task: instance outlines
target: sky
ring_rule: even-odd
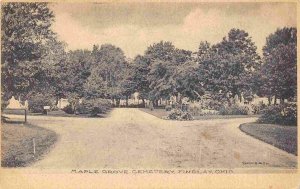
[[[207,41],[213,44],[220,42],[228,33],[230,29],[235,28],[242,29],[249,33],[258,48],[258,53],[260,53],[268,35],[275,32],[277,28],[288,27],[296,27],[296,3],[51,3],[50,8],[55,13],[55,21],[53,25],[53,29],[58,35],[59,39],[67,43],[67,50],[86,49],[91,50],[94,44],[100,45],[109,43],[121,48],[127,57],[132,58],[139,54],[143,54],[147,47],[162,40],[171,42],[178,48],[189,50],[196,52],[201,41]]]

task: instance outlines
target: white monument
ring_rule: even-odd
[[[16,100],[14,96],[12,96],[10,100],[9,99],[7,109],[21,109],[26,108],[19,102],[21,101]],[[28,106],[28,101],[27,104]]]

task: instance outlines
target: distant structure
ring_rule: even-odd
[[[21,103],[18,99],[17,101],[13,95],[11,98],[12,99],[9,99],[7,107],[7,109],[24,109],[24,108],[28,109],[28,101],[25,101],[25,106],[21,104]]]
[[[68,99],[66,99],[62,98],[58,100],[57,106],[59,109],[63,109],[65,107],[69,105]]]
[[[24,104],[24,108],[27,109],[29,108],[28,100],[25,100]]]

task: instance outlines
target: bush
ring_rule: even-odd
[[[111,108],[112,106],[111,101],[107,99],[88,99],[84,100],[83,100],[81,104],[76,108],[78,112],[78,113],[83,114],[89,114],[92,116],[97,116],[97,114],[107,113]]]
[[[253,115],[254,114],[261,114],[262,112],[266,107],[266,105],[262,102],[258,103],[260,104],[252,104],[251,106]]]
[[[297,125],[297,108],[296,104],[283,104],[281,105],[273,105],[266,108],[262,111],[262,115],[259,119],[258,122],[261,123],[276,124],[285,125]]]
[[[166,105],[165,108],[166,111],[171,111],[172,107],[171,105]]]
[[[30,96],[29,101],[28,99],[29,110],[34,113],[40,113],[44,112],[44,106],[53,106],[55,102],[54,98],[49,96],[44,95],[39,93],[40,94],[37,94]]]
[[[222,107],[223,107],[224,103],[228,103],[223,101],[221,100],[222,101],[218,100],[213,100],[212,98],[209,102],[207,107],[205,108],[207,109],[211,109],[219,111]]]
[[[173,109],[165,118],[165,119],[176,120],[193,120],[193,119],[192,115],[188,112],[183,112],[182,110],[178,109]]]
[[[224,107],[220,108],[219,113],[221,115],[249,115],[251,113],[250,108],[246,106],[243,106],[235,104],[231,106],[222,106]]]
[[[74,111],[71,105],[69,104],[62,109],[65,113],[70,114],[74,114]]]

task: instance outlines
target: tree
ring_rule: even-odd
[[[106,84],[100,75],[96,72],[92,70],[91,73],[91,75],[89,76],[84,84],[84,95],[85,99],[86,99],[105,98],[107,95],[107,88]]]
[[[63,71],[62,73],[62,69],[66,64],[67,58],[67,54],[65,50],[66,44],[62,42],[60,42],[55,39],[48,41],[43,49],[43,54],[45,54],[41,59],[41,64],[42,66],[39,71],[40,73],[36,79],[34,85],[29,93],[25,98],[29,98],[32,94],[37,93],[51,95],[55,98],[57,103],[60,98],[65,97],[65,93],[66,83],[65,81],[67,77]]]
[[[152,100],[153,101],[155,106],[158,106],[158,99],[163,98],[168,98],[175,93],[176,83],[174,79],[173,81],[174,66],[172,66],[172,62],[167,61],[167,62],[161,60],[157,60],[151,64],[150,71],[148,75],[148,80],[150,84],[149,86],[150,90],[149,94],[150,96],[150,100]]]
[[[175,47],[171,42],[167,42],[161,41],[158,43],[154,43],[154,44],[149,46],[145,52],[145,58],[147,58],[151,62],[156,60],[167,61],[171,61],[174,59],[174,55]]]
[[[107,91],[107,95],[114,103],[115,99],[116,101],[117,106],[118,106],[122,97],[122,91],[119,84],[123,79],[127,77],[126,74],[127,63],[125,59],[125,56],[123,52],[120,48],[110,44],[105,44],[100,47],[95,45],[93,49],[92,54],[94,60],[91,69],[95,70],[99,76],[101,76],[106,85]]]
[[[191,100],[195,100],[200,98],[204,93],[205,91],[202,85],[198,72],[199,66],[196,61],[189,61],[177,67],[176,71],[174,73],[173,78],[175,78],[176,82],[177,89],[176,90],[180,92],[183,96],[187,97]]]
[[[49,40],[53,40],[54,34],[50,28],[54,18],[53,12],[49,10],[46,3],[3,3],[1,8],[2,12],[1,23],[1,39],[2,43],[1,45],[2,83],[2,93],[6,99],[13,95],[25,94],[29,92],[37,79],[41,75],[40,71],[42,67],[41,63],[41,59],[44,55],[43,52],[43,48]]]
[[[126,103],[126,107],[128,107],[128,100],[131,95],[135,92],[136,92],[137,84],[134,79],[134,74],[135,76],[134,69],[134,65],[133,67],[132,63],[128,63],[124,69],[122,73],[123,73],[123,75],[122,79],[119,83],[119,88],[121,89],[121,93],[122,97],[125,97]]]
[[[295,99],[296,94],[297,82],[297,73],[296,69],[297,59],[297,38],[296,34],[297,32],[296,28],[283,28],[276,31],[276,32],[268,36],[266,44],[263,48],[264,58],[264,63],[261,70],[260,74],[261,82],[261,88],[260,92],[262,96],[267,96],[270,100],[273,96],[275,105],[278,98],[281,102],[282,104],[285,99]]]
[[[143,56],[139,55],[134,59],[133,64],[133,78],[132,78],[134,85],[134,92],[138,92],[139,94],[139,98],[142,99],[143,105],[144,108],[145,106],[145,99],[148,99],[149,95],[150,88],[149,87],[148,75],[150,70],[149,66],[150,62]]]
[[[181,96],[177,86],[176,85],[176,79],[177,75],[176,75],[178,67],[191,60],[191,52],[186,50],[178,49],[170,42],[165,42],[161,41],[150,46],[146,51],[144,56],[149,64],[149,70],[148,77],[149,89],[150,89],[149,93],[150,101],[151,99],[156,107],[158,104],[158,99],[163,98],[167,99],[171,97],[169,96],[176,95]]]
[[[208,56],[210,55],[211,51],[211,44],[206,41],[201,41],[198,49],[196,61],[199,63],[209,58]]]
[[[76,51],[72,51],[68,52],[67,57],[66,63],[61,67],[61,71],[60,73],[64,88],[64,92],[65,96],[67,96],[70,103],[73,109],[74,111],[77,103],[78,104],[80,98],[84,97],[86,91],[85,90],[85,84],[87,80],[91,74],[91,66],[93,62],[92,55],[91,57],[91,52],[87,50],[74,50]]]
[[[231,29],[228,34],[228,38],[224,37],[221,42],[211,47],[206,43],[202,43],[198,53],[199,73],[205,89],[213,93],[221,93],[223,97],[228,99],[237,95],[241,101],[242,94],[252,94],[254,86],[253,79],[254,72],[260,68],[261,63],[260,58],[256,51],[257,48],[249,36],[249,34],[243,30],[235,29]]]

